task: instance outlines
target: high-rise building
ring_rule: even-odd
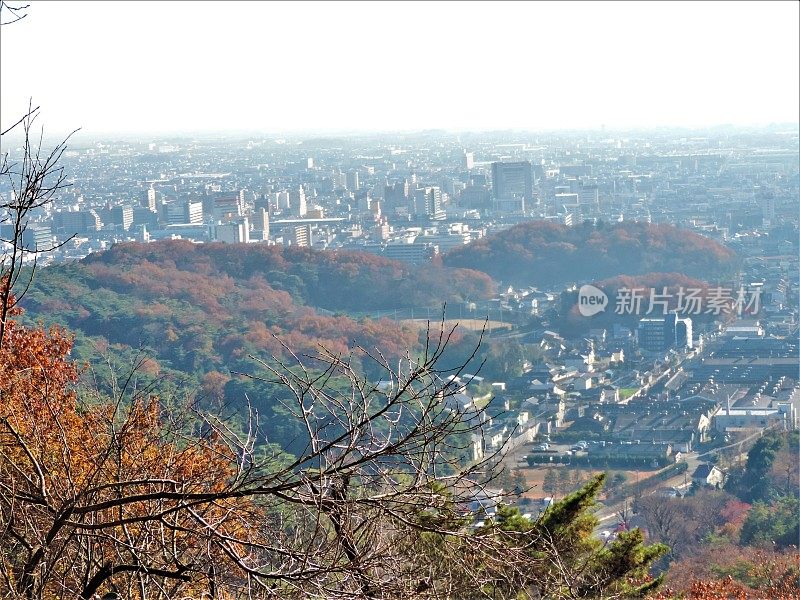
[[[150,228],[156,228],[158,223],[158,214],[155,210],[151,210],[147,207],[141,206],[133,207],[133,220],[132,227],[138,227],[142,225],[146,225]]]
[[[69,235],[73,235],[77,233],[82,233],[98,231],[104,226],[100,217],[94,209],[89,210],[68,212],[58,212],[53,215],[53,226],[56,231],[65,233]]]
[[[418,216],[426,216],[433,220],[443,220],[446,216],[442,204],[442,194],[439,186],[427,186],[427,187],[416,189],[414,197],[414,213]]]
[[[357,171],[349,171],[346,175],[346,186],[349,191],[359,191],[359,175]]]
[[[653,352],[660,352],[670,348],[691,349],[693,345],[692,323],[691,318],[679,318],[676,313],[671,313],[662,318],[644,318],[639,321],[637,332],[639,347],[643,350]]]
[[[184,218],[184,208],[182,204],[177,202],[164,203],[162,211],[164,222],[170,225],[185,223]]]
[[[252,217],[253,229],[253,234],[256,239],[266,240],[269,239],[270,231],[269,212],[263,208],[257,208],[254,212]]]
[[[776,221],[775,220],[776,213],[775,208],[775,198],[773,193],[765,193],[761,199],[762,215],[762,222],[763,226],[768,227],[775,225]]]
[[[386,183],[384,190],[384,199],[387,205],[391,207],[405,205],[409,195],[409,185],[407,180],[391,184]]]
[[[580,196],[576,193],[555,193],[554,205],[555,211],[558,214],[576,213],[578,216],[582,215]]]
[[[372,199],[367,192],[356,195],[356,207],[359,212],[368,212],[371,208],[372,203]]]
[[[176,225],[191,224],[198,225],[203,223],[204,219],[203,202],[199,200],[189,200],[185,201],[175,201],[163,204],[163,218],[165,223],[169,225]]]
[[[465,151],[464,156],[464,160],[465,168],[468,170],[474,168],[474,153]]]
[[[234,244],[235,243],[249,243],[249,223],[246,217],[238,221],[217,225],[215,229],[215,236],[217,241]]]
[[[467,208],[484,209],[490,207],[490,195],[488,189],[482,185],[470,185],[461,190],[459,197],[459,203],[462,207]]]
[[[588,207],[597,208],[599,200],[599,190],[597,184],[584,184],[579,187],[578,192],[580,204]]]
[[[386,244],[382,249],[383,256],[394,260],[398,260],[414,264],[421,264],[426,262],[438,254],[438,248],[435,244],[423,243],[404,243],[400,242]]]
[[[51,229],[49,226],[37,225],[38,226],[27,227],[23,234],[23,243],[26,243],[26,237],[27,235],[29,245],[39,251],[47,251],[53,248],[53,238]]]
[[[218,222],[235,221],[244,214],[244,191],[236,193],[221,193],[214,198],[213,213],[214,220]]]
[[[284,190],[276,193],[275,196],[275,205],[276,209],[280,211],[287,210],[291,208],[291,197],[288,191]]]
[[[137,241],[147,243],[150,241],[150,235],[145,224],[137,225],[136,239]]]
[[[347,189],[347,177],[345,173],[337,172],[332,175],[334,187],[335,190],[342,190]]]
[[[297,191],[292,194],[292,206],[296,207],[296,215],[301,218],[307,215],[307,203],[305,191],[303,187],[299,186]]]
[[[128,231],[133,223],[133,208],[130,206],[114,206],[111,210],[111,222],[115,225],[122,228],[124,231]]]
[[[184,207],[185,223],[192,224],[202,224],[204,219],[203,205],[201,201],[190,201],[185,201]]]
[[[53,246],[53,241],[51,228],[40,224],[27,226],[22,233],[21,242],[22,247],[27,250],[32,252],[36,251],[40,252],[52,250]],[[14,238],[14,226],[9,223],[4,224],[0,224],[0,238],[6,240]]]
[[[659,352],[668,348],[665,336],[665,322],[663,318],[644,318],[640,320],[637,328],[638,342],[640,349],[651,352]]]
[[[156,192],[154,188],[150,186],[145,192],[142,197],[141,205],[148,208],[152,211],[156,211]]]
[[[498,162],[492,163],[492,175],[493,195],[495,199],[505,200],[515,198],[523,198],[525,202],[529,202],[533,199],[532,166],[529,161],[521,161],[517,162]]]
[[[693,348],[692,322],[691,318],[679,318],[677,314],[673,312],[667,315],[664,320],[665,324],[665,338],[670,347],[676,347],[680,349]]]
[[[293,226],[290,230],[284,230],[290,234],[288,238],[289,244],[301,247],[309,247],[312,242],[311,227],[306,225]]]

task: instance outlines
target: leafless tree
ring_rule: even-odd
[[[9,25],[21,20],[27,16],[27,11],[31,5],[27,4],[10,4],[4,0],[0,0],[0,26]]]
[[[290,457],[264,444],[263,424],[253,409],[242,424],[186,405],[167,406],[146,389],[125,396],[127,382],[121,381],[115,401],[83,395],[71,400],[43,391],[17,403],[6,390],[9,406],[0,422],[0,507],[2,514],[0,581],[5,580],[8,594],[40,599],[48,594],[86,598],[115,586],[126,597],[174,597],[176,593],[239,594],[275,597],[310,594],[331,597],[400,597],[414,579],[401,552],[413,531],[434,533],[461,540],[467,532],[460,510],[493,483],[481,477],[483,466],[495,456],[467,465],[454,464],[453,458],[483,432],[479,415],[452,401],[457,392],[448,380],[462,371],[441,371],[437,366],[453,332],[443,330],[417,359],[411,355],[394,367],[379,354],[357,351],[382,365],[388,385],[371,384],[354,370],[350,356],[337,356],[322,349],[314,356],[297,357],[285,349],[291,360],[260,361],[271,380],[287,393],[283,403],[302,426],[304,450]],[[15,353],[16,333],[3,351]]]
[[[0,243],[4,247],[0,259],[0,347],[3,343],[9,314],[22,299],[30,286],[35,270],[38,255],[55,250],[65,242],[41,247],[26,242],[25,235],[31,219],[37,211],[54,201],[59,191],[68,186],[63,167],[59,165],[71,134],[48,151],[43,150],[43,129],[36,136],[33,127],[39,115],[39,108],[29,104],[28,111],[19,121],[3,132],[0,138],[0,147],[6,141],[9,134],[20,127],[23,138],[20,157],[12,159],[8,150],[1,147],[0,176],[8,185],[7,196],[0,199],[0,225],[4,226],[5,235],[0,234]],[[27,263],[31,268],[26,272],[24,268]]]
[[[670,556],[677,556],[691,539],[691,533],[687,528],[689,521],[687,517],[688,504],[682,499],[663,497],[655,494],[639,498],[635,501],[634,510],[644,519],[648,532],[653,539],[667,544],[670,548]]]
[[[4,341],[8,317],[24,296],[32,281],[38,255],[54,250],[64,243],[42,247],[25,242],[25,236],[30,220],[38,210],[53,202],[60,190],[67,186],[64,170],[59,164],[69,139],[74,131],[48,151],[43,149],[43,128],[36,134],[34,125],[41,111],[30,102],[27,111],[14,123],[0,132],[0,181],[7,189],[7,196],[0,195],[0,223],[5,234],[0,235],[0,348]],[[20,21],[27,16],[28,4],[10,4],[4,0],[0,0],[0,26],[4,27]],[[21,153],[12,157],[8,149],[9,137],[22,131]],[[26,263],[30,265],[30,269],[21,281]]]
[[[381,386],[370,382],[354,369],[353,355],[336,355],[322,349],[312,356],[297,356],[285,347],[285,359],[261,360],[266,379],[277,386],[291,418],[301,425],[301,450],[291,456],[266,443],[263,421],[252,406],[243,420],[201,410],[192,403],[157,398],[152,389],[134,384],[135,372],[115,383],[114,398],[92,389],[76,394],[69,384],[78,376],[65,354],[68,347],[41,330],[20,329],[12,320],[6,345],[0,349],[0,388],[5,402],[0,409],[0,596],[10,598],[94,598],[100,593],[118,592],[123,598],[460,598],[483,597],[611,598],[624,596],[615,585],[629,573],[604,567],[590,534],[594,526],[585,513],[600,485],[578,502],[569,500],[536,521],[498,508],[498,516],[478,526],[470,504],[477,498],[500,504],[505,498],[485,471],[498,455],[462,462],[455,458],[484,433],[481,414],[456,402],[459,388],[449,383],[470,361],[453,370],[438,367],[454,331],[442,328],[418,357],[410,354],[395,367],[376,352],[353,351],[384,369]]]

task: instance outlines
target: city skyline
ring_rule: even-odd
[[[34,0],[24,20],[3,28],[1,125],[8,127],[24,110],[30,98],[42,108],[44,126],[52,134],[81,127],[84,135],[140,133],[379,132],[443,129],[451,131],[700,128],[728,124],[745,126],[798,122],[798,3],[465,3],[457,6],[447,3],[320,4],[316,3],[194,3],[190,12],[183,3],[57,3]],[[30,65],[48,65],[44,72]]]

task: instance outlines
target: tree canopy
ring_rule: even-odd
[[[444,257],[444,265],[478,270],[488,274],[495,280],[516,285],[549,285],[655,272],[673,272],[708,280],[731,274],[737,263],[735,253],[710,238],[671,225],[631,222],[597,225],[586,223],[576,227],[569,227],[555,222],[535,221],[523,223],[448,252]]]

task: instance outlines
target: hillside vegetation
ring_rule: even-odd
[[[342,313],[401,305],[433,304],[460,299],[459,293],[468,293],[474,297],[488,297],[493,288],[489,276],[471,271],[430,266],[415,269],[401,263],[361,253],[324,253],[308,249],[255,246],[198,245],[185,241],[168,241],[150,244],[123,244],[73,265],[52,267],[40,271],[25,302],[28,320],[62,324],[79,333],[78,353],[85,335],[97,345],[116,344],[132,349],[145,347],[160,365],[188,373],[224,372],[250,366],[247,355],[282,355],[284,343],[298,353],[313,352],[322,344],[331,351],[345,353],[353,345],[380,349],[388,358],[396,358],[418,345],[420,328],[396,323],[389,319],[353,318]],[[339,312],[320,314],[317,307]]]
[[[669,225],[634,222],[586,224],[576,227],[568,227],[559,223],[536,221],[520,224],[447,253],[444,257],[445,266],[482,270],[496,280],[515,285],[549,285],[614,277],[620,275],[636,275],[659,272],[674,272],[697,278],[710,280],[730,274],[736,266],[736,256],[733,251],[704,236]]]

